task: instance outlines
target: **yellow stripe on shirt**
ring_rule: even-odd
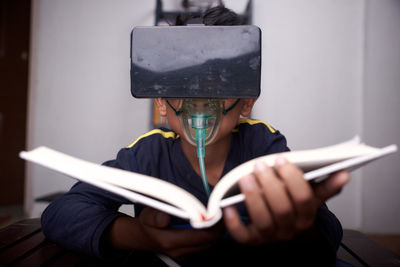
[[[239,124],[246,123],[251,125],[260,124],[260,123],[265,125],[269,130],[271,133],[275,133],[277,131],[274,128],[267,123],[263,121],[259,120],[256,120],[245,118],[241,119],[240,118]],[[238,128],[236,128],[231,132],[238,132]]]
[[[175,132],[169,131],[167,132],[160,129],[155,129],[151,131],[144,134],[137,138],[134,142],[127,146],[126,147],[126,148],[130,148],[134,146],[138,141],[144,138],[154,134],[160,134],[165,138],[171,138],[175,139],[179,138],[179,134],[178,136]]]

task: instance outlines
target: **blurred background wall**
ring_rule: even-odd
[[[314,148],[344,141],[358,135],[369,144],[379,146],[400,142],[400,30],[400,2],[395,0],[335,0],[310,1],[253,0],[253,23],[262,29],[263,42],[262,92],[253,113],[253,117],[267,121],[287,136],[291,149]],[[130,94],[129,61],[129,38],[132,27],[154,25],[155,1],[123,0],[114,1],[98,0],[32,0],[32,12],[27,149],[45,145],[84,159],[100,163],[114,157],[120,148],[130,143],[151,128],[151,100],[135,100]],[[353,179],[340,195],[329,201],[328,205],[339,217],[344,227],[377,233],[400,233],[400,182],[400,158],[399,153],[353,173]],[[74,180],[39,167],[28,164],[25,185],[25,210],[33,217],[40,216],[46,204],[35,202],[36,198],[50,193],[68,190]],[[247,1],[224,1],[227,7],[242,13]],[[168,0],[165,7],[174,8],[180,1]]]

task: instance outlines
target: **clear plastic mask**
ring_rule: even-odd
[[[180,110],[182,111],[181,116],[179,116],[180,121],[183,126],[184,130],[184,134],[186,138],[191,144],[195,146],[197,145],[196,138],[196,134],[197,130],[204,130],[204,145],[209,144],[215,137],[217,133],[219,128],[222,115],[222,106],[221,101],[209,99],[201,100],[196,100],[186,99],[182,102]]]

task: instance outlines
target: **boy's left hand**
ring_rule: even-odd
[[[299,232],[309,229],[313,224],[318,208],[329,198],[339,193],[344,185],[349,181],[350,177],[348,171],[342,171],[334,174],[328,179],[318,184],[311,186],[304,178],[304,173],[296,166],[283,158],[278,158],[275,165],[276,172],[270,167],[260,162],[257,163],[253,174],[243,177],[239,182],[240,189],[245,195],[245,202],[250,218],[248,224],[243,224],[238,213],[234,207],[227,207],[224,211],[224,218],[226,226],[232,236],[237,242],[247,244],[259,244],[282,240],[287,240],[291,239]]]

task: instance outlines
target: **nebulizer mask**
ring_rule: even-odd
[[[181,113],[179,117],[180,122],[183,127],[185,138],[193,145],[198,146],[198,139],[203,140],[206,146],[208,144],[214,139],[219,127],[222,115],[222,109],[220,101],[211,99],[201,100],[186,99],[182,101],[181,109]]]
[[[223,99],[236,98],[256,98],[260,95],[261,67],[261,32],[259,28],[253,25],[229,26],[195,26],[143,27],[135,27],[131,34],[131,94],[137,98],[151,98],[180,99],[180,103],[175,111],[179,118],[186,140],[197,147],[197,151],[202,179],[207,195],[209,191],[204,164],[205,146],[213,141],[218,132],[222,117],[237,104],[237,102],[225,110]]]

